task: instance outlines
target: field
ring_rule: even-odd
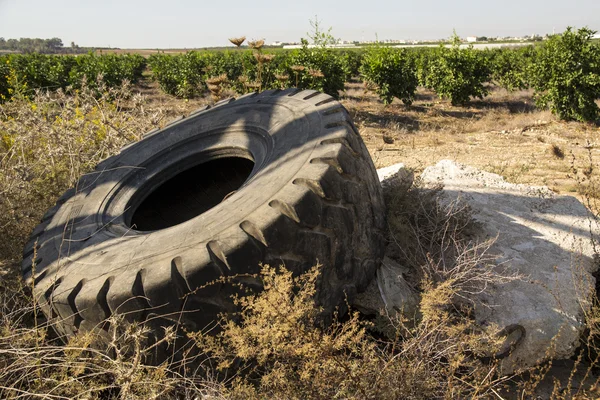
[[[600,106],[598,89],[591,84],[574,93],[554,92],[540,83],[546,71],[530,66],[531,50],[506,50],[488,53],[455,48],[411,53],[377,48],[361,55],[304,49],[288,53],[269,52],[255,43],[253,51],[163,54],[145,60],[138,56],[88,55],[77,59],[9,56],[3,59],[5,81],[0,86],[0,236],[0,397],[15,398],[336,398],[524,398],[545,389],[549,399],[592,398],[598,395],[598,308],[593,308],[580,352],[552,382],[552,362],[507,376],[498,373],[498,363],[487,356],[498,352],[497,328],[476,330],[460,297],[465,295],[459,277],[435,273],[437,263],[454,262],[453,255],[461,251],[471,254],[460,266],[469,277],[483,278],[489,285],[509,278],[480,271],[479,264],[488,265],[484,244],[471,244],[465,232],[471,221],[468,211],[437,207],[434,193],[418,186],[385,193],[390,226],[388,251],[398,253],[398,239],[414,243],[400,259],[416,271],[421,300],[419,318],[380,316],[372,319],[353,312],[321,330],[311,299],[318,269],[298,278],[264,267],[261,278],[268,290],[240,301],[240,322],[221,321],[222,334],[215,337],[198,333],[189,334],[203,356],[201,365],[182,362],[145,367],[147,329],[143,325],[125,324],[121,318],[110,319],[110,337],[81,332],[62,345],[38,316],[40,309],[20,279],[21,252],[31,230],[61,194],[104,158],[118,152],[121,146],[140,139],[143,133],[215,101],[255,90],[297,86],[325,91],[337,97],[349,112],[377,168],[401,162],[417,173],[443,159],[450,159],[502,175],[510,182],[549,186],[555,193],[575,195],[596,213],[600,123],[592,105]],[[536,49],[538,66],[558,58]],[[447,79],[458,65],[464,79],[459,82]],[[453,232],[450,249],[438,232]],[[172,343],[175,334],[168,330],[159,342]],[[580,56],[597,50],[585,46],[574,51]],[[539,97],[549,91],[555,95],[544,102]],[[17,69],[14,65],[36,65],[42,67]]]
[[[535,110],[532,91],[508,92],[501,88],[494,88],[485,100],[472,102],[469,107],[454,107],[446,101],[439,101],[432,92],[422,89],[417,94],[417,100],[410,108],[395,102],[388,106],[383,105],[370,93],[366,92],[357,84],[348,85],[347,97],[342,99],[343,104],[351,111],[378,168],[400,162],[418,171],[443,159],[451,159],[501,175],[511,182],[547,186],[557,193],[577,195],[577,179],[572,173],[573,162],[580,169],[590,155],[597,160],[599,150],[595,145],[599,129],[597,125],[561,121],[548,111]],[[385,143],[384,137],[393,139],[393,143]]]

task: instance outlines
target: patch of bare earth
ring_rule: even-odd
[[[509,182],[546,185],[557,193],[576,194],[577,184],[573,171],[573,164],[578,171],[589,172],[589,157],[596,161],[600,153],[600,143],[597,139],[600,129],[597,125],[559,121],[548,111],[535,109],[532,91],[507,92],[503,89],[493,87],[489,96],[482,100],[475,100],[465,107],[454,107],[447,101],[438,99],[432,91],[420,88],[413,106],[406,106],[398,100],[387,106],[382,103],[374,93],[366,91],[361,83],[349,83],[341,100],[352,116],[371,154],[377,168],[400,162],[418,171],[443,159],[450,159],[502,175]]]

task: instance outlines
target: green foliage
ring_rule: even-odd
[[[364,52],[361,50],[357,50],[351,49],[349,50],[343,50],[339,51],[340,56],[343,60],[346,73],[346,80],[350,80],[351,78],[360,75],[360,68],[363,62]]]
[[[473,97],[482,98],[488,94],[488,90],[484,84],[489,81],[490,73],[487,63],[482,53],[475,50],[471,47],[464,49],[460,49],[460,39],[454,35],[452,48],[440,47],[439,52],[439,56],[430,61],[428,67],[428,72],[426,78],[426,86],[432,88],[440,97],[449,99],[453,105],[464,105]]]
[[[69,75],[70,84],[76,87],[80,86],[84,76],[93,87],[97,77],[101,74],[107,87],[118,87],[125,80],[135,84],[142,76],[143,71],[146,66],[146,58],[136,54],[114,55],[104,55],[98,56],[91,53],[87,55],[75,57],[75,63],[72,68]]]
[[[323,47],[335,44],[339,41],[331,33],[333,27],[329,27],[327,31],[324,31],[317,15],[316,14],[314,20],[310,19],[309,20],[311,27],[311,31],[306,34],[311,40],[313,44],[319,47]]]
[[[362,75],[366,81],[374,83],[377,86],[375,90],[385,104],[391,103],[394,97],[401,99],[403,103],[409,105],[413,102],[418,82],[413,61],[408,55],[406,50],[380,46],[369,49],[366,53],[360,70]]]
[[[11,97],[10,92],[27,86],[28,95],[32,95],[34,89],[41,89],[56,90],[60,88],[64,89],[70,86],[78,88],[82,86],[82,81],[85,77],[90,87],[97,87],[96,80],[100,74],[103,78],[103,84],[107,87],[111,88],[120,86],[124,80],[135,84],[141,77],[146,64],[145,58],[139,55],[104,55],[98,56],[93,54],[74,56],[45,55],[36,53],[26,55],[18,54],[5,55],[1,58],[0,75],[0,95],[4,95],[4,100],[0,96],[0,101],[6,100]],[[21,87],[10,87],[17,81]]]
[[[0,104],[6,100],[10,97],[9,94],[9,86],[10,64],[10,59],[6,56],[0,56]]]
[[[600,110],[595,100],[600,99],[600,47],[592,42],[592,36],[596,33],[585,27],[574,32],[570,27],[561,35],[552,36],[538,51],[536,62],[531,67],[533,86],[536,92],[536,104],[541,107],[548,107],[563,120],[594,121],[600,117]]]
[[[27,55],[21,55],[17,54],[8,56],[8,63],[14,75],[19,82],[25,82],[31,89],[44,88],[53,90],[59,88],[65,88],[69,83],[69,76],[71,68],[75,64],[74,57],[66,56],[51,56],[34,53]]]
[[[228,78],[231,82],[238,80],[240,76],[247,74],[247,72],[254,69],[257,63],[252,51],[226,51],[222,52],[207,53],[207,64],[210,65],[210,75],[213,76],[222,74],[226,74]],[[253,79],[254,75],[250,78]]]
[[[48,39],[36,38],[5,39],[0,36],[0,50],[7,50],[25,53],[34,53],[52,54],[69,52],[71,53],[85,51],[73,42],[71,42],[71,47],[68,48],[64,47],[62,40],[59,38],[52,38]]]
[[[201,92],[201,88],[206,78],[208,62],[206,57],[195,51],[191,51],[184,54],[174,56],[161,54],[153,55],[149,57],[148,62],[154,77],[163,91],[168,94],[184,98],[190,98],[195,96]]]
[[[230,89],[240,94],[255,91],[293,86],[303,89],[311,89],[323,91],[337,98],[339,90],[343,90],[346,79],[357,72],[360,62],[360,57],[350,52],[344,54],[327,48],[327,45],[335,42],[330,33],[331,29],[323,31],[317,18],[311,22],[313,32],[308,34],[316,46],[309,46],[307,41],[303,40],[304,45],[300,50],[280,51],[270,54],[264,53],[260,46],[251,51],[244,51],[239,49],[235,51],[189,52],[183,55],[170,56],[162,54],[150,56],[149,63],[155,78],[166,93],[180,97],[188,98],[197,96],[203,93],[206,85],[215,100],[221,96],[223,89]],[[276,77],[285,77],[284,81]]]
[[[430,65],[435,58],[439,56],[439,49],[435,48],[419,48],[410,50],[409,55],[413,58],[413,62],[415,66],[416,71],[419,85],[424,87],[428,87],[427,81],[428,82],[427,78],[429,75]]]
[[[339,91],[344,90],[344,86],[346,75],[346,69],[343,61],[334,50],[327,48],[321,48],[309,47],[305,41],[302,49],[293,52],[289,54],[289,63],[292,65],[298,65],[303,66],[307,69],[299,77],[298,88],[305,89],[312,89],[322,91],[336,98],[339,98]],[[310,70],[315,72],[320,71],[324,77],[311,75]]]
[[[489,52],[491,65],[491,75],[493,80],[499,85],[509,91],[522,90],[529,87],[528,72],[528,67],[532,60],[533,48],[529,47],[516,50],[510,49],[495,49]]]

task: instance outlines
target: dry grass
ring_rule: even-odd
[[[356,311],[324,328],[320,327],[319,309],[312,303],[319,266],[303,276],[294,277],[290,271],[264,266],[261,275],[265,292],[236,299],[241,311],[236,321],[222,319],[219,334],[190,333],[200,353],[197,358],[149,367],[141,362],[152,347],[144,347],[149,330],[143,325],[129,325],[119,318],[111,318],[109,331],[82,332],[63,345],[55,341],[48,327],[35,318],[35,306],[18,286],[3,286],[2,329],[0,333],[0,395],[7,397],[148,399],[153,398],[209,398],[258,399],[271,398],[328,399],[333,398],[370,399],[489,398],[507,389],[510,377],[500,376],[493,355],[499,351],[503,341],[496,327],[477,327],[470,316],[472,293],[485,289],[487,284],[513,278],[496,274],[485,254],[487,243],[470,243],[469,236],[471,221],[468,209],[454,203],[442,206],[436,199],[439,191],[414,188],[388,190],[386,194],[391,231],[390,253],[411,267],[422,291],[418,317],[381,316],[374,322],[364,320]],[[162,341],[173,341],[175,333],[169,330]]]
[[[115,153],[124,143],[141,138],[141,134],[153,126],[158,125],[164,116],[162,112],[148,113],[144,108],[144,99],[139,95],[133,95],[126,83],[120,90],[108,90],[101,86],[100,91],[105,94],[96,99],[94,92],[85,87],[73,95],[67,95],[60,91],[54,94],[39,93],[32,99],[20,96],[0,106],[0,113],[2,120],[0,151],[0,206],[3,211],[0,216],[0,234],[5,238],[0,245],[0,259],[18,260],[24,240],[44,213],[62,192],[73,186],[81,175],[89,171],[102,159]]]
[[[100,398],[145,399],[296,398],[325,399],[531,398],[551,376],[551,365],[544,365],[517,376],[500,376],[495,358],[505,343],[497,327],[477,327],[471,317],[474,295],[490,284],[518,278],[499,273],[486,253],[489,243],[474,242],[469,210],[459,203],[439,203],[439,189],[399,188],[385,191],[390,231],[388,254],[413,271],[409,280],[421,292],[418,316],[381,316],[370,322],[355,312],[336,319],[327,329],[319,326],[319,312],[311,301],[319,267],[299,278],[284,270],[265,266],[261,275],[266,291],[237,300],[241,310],[237,321],[222,320],[219,335],[191,334],[201,356],[158,366],[143,365],[148,328],[112,318],[109,331],[83,332],[65,344],[59,343],[20,281],[16,265],[26,236],[46,209],[67,188],[103,158],[115,153],[123,144],[138,139],[142,133],[208,101],[184,102],[159,94],[155,85],[143,83],[138,95],[125,85],[119,90],[103,90],[100,98],[84,88],[79,93],[38,94],[33,100],[20,97],[0,107],[0,227],[3,240],[0,244],[0,398]],[[530,105],[530,93],[493,92],[490,98],[459,109],[437,100],[430,92],[421,91],[413,107],[393,103],[386,107],[357,85],[350,85],[342,102],[351,110],[378,167],[401,161],[417,170],[442,158],[451,158],[503,174],[513,181],[554,184],[561,191],[569,186],[596,200],[595,126],[557,121],[546,112],[535,111]],[[560,383],[551,383],[548,398],[596,398],[598,383],[593,371],[598,361],[599,308],[594,306],[587,316],[588,335],[583,348]],[[171,343],[176,332],[168,331],[162,340]]]

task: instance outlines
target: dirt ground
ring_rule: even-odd
[[[548,111],[535,109],[532,91],[507,92],[503,89],[492,87],[490,95],[483,100],[474,100],[466,107],[454,107],[447,101],[438,99],[434,92],[420,88],[415,102],[409,107],[398,100],[389,105],[384,105],[374,93],[367,91],[361,82],[348,83],[339,101],[348,109],[366,144],[377,168],[388,166],[400,162],[419,172],[443,159],[450,159],[501,175],[509,182],[547,186],[557,193],[579,196],[595,173],[595,165],[600,159],[600,126],[593,124],[560,121]],[[182,100],[163,94],[155,83],[148,77],[140,87],[141,93],[147,96],[152,105],[163,107],[169,116],[185,114],[212,101],[209,97],[190,100]]]
[[[574,193],[577,189],[577,183],[573,174],[573,166],[580,169],[589,167],[589,156],[596,162],[600,153],[598,138],[600,127],[593,124],[559,121],[548,111],[539,111],[534,106],[533,92],[529,91],[510,93],[502,89],[493,88],[490,95],[483,100],[475,100],[467,107],[452,107],[449,102],[439,100],[435,94],[424,89],[419,90],[415,103],[409,107],[396,100],[386,107],[371,93],[365,92],[360,84],[349,84],[342,102],[351,113],[365,141],[378,168],[401,162],[418,171],[443,159],[450,159],[501,175],[510,182],[545,185],[558,193]]]

